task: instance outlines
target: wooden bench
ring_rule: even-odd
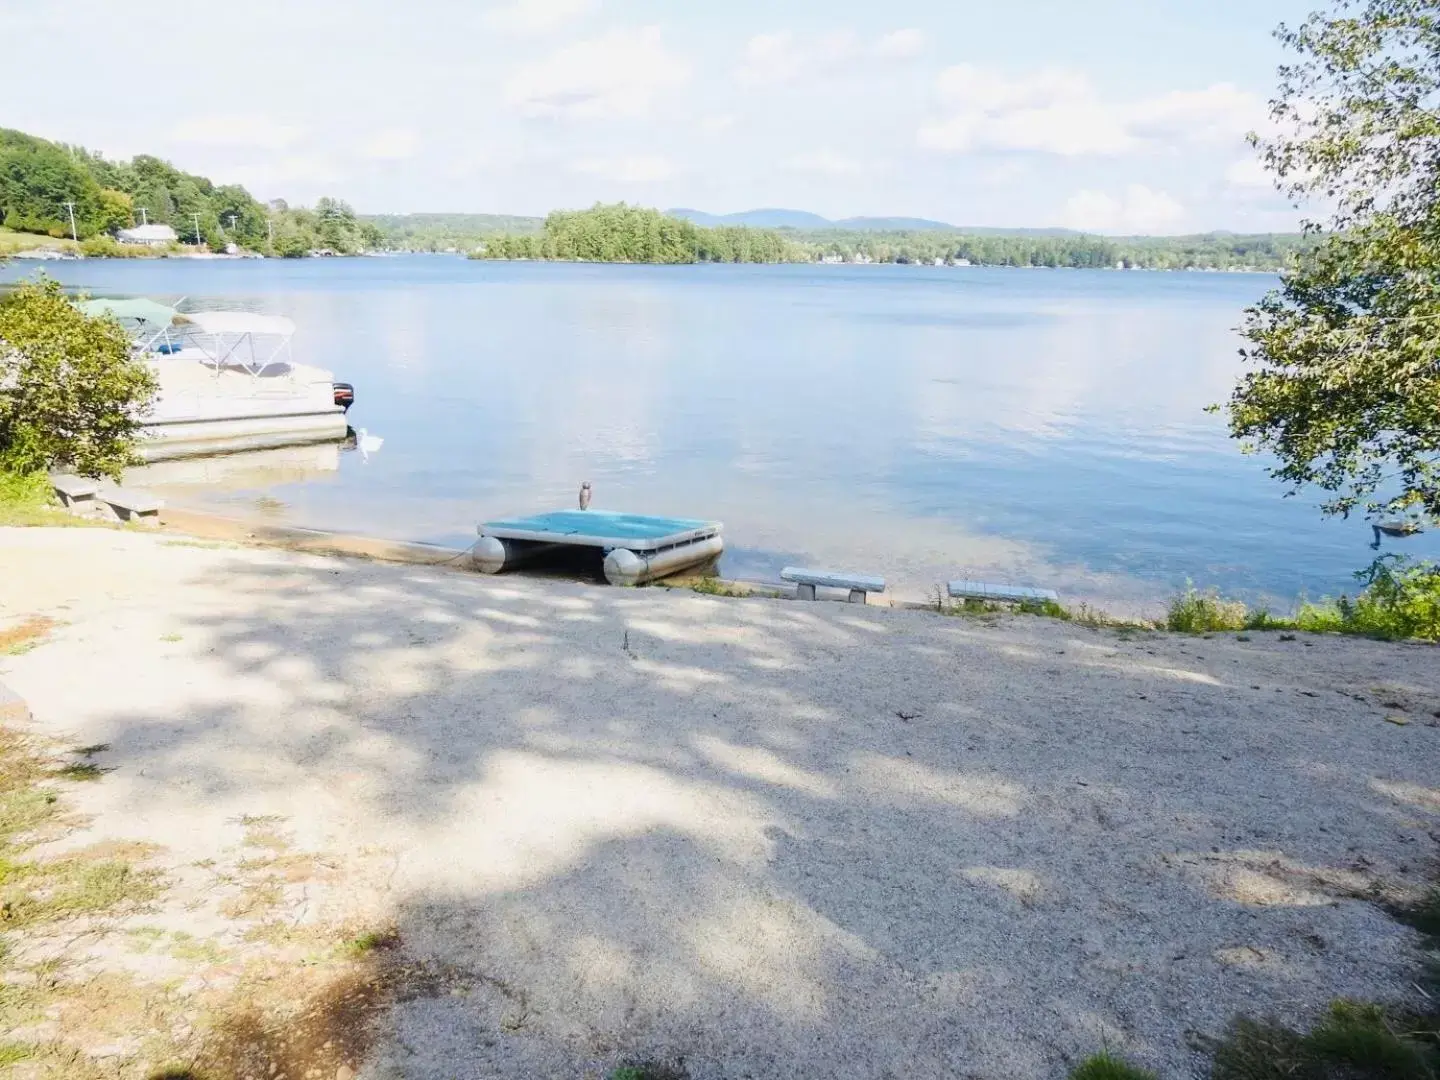
[[[145,491],[137,489],[107,488],[99,494],[100,499],[108,505],[116,518],[123,522],[134,522],[153,525],[159,523],[159,512],[164,506],[163,501]]]
[[[70,474],[57,474],[50,477],[51,484],[62,505],[67,509],[77,513],[84,513],[97,509],[96,495],[100,492],[98,482]]]
[[[798,584],[797,599],[816,600],[816,587],[845,589],[849,591],[848,602],[865,604],[869,593],[884,593],[886,586],[884,578],[839,571],[830,571],[785,567],[780,574],[782,580]]]
[[[969,580],[949,581],[947,588],[949,596],[956,599],[999,602],[1028,603],[1058,602],[1059,596],[1055,590],[987,583]]]

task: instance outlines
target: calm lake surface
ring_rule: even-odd
[[[726,523],[726,575],[773,580],[786,562],[883,573],[911,597],[958,575],[1052,586],[1068,597],[1130,607],[1151,603],[1190,581],[1280,603],[1353,589],[1351,572],[1372,558],[1364,522],[1322,521],[1309,497],[1286,499],[1259,459],[1242,455],[1204,405],[1224,399],[1239,369],[1235,331],[1243,309],[1275,283],[1270,276],[908,267],[641,267],[491,263],[418,256],[347,260],[46,263],[45,271],[94,295],[148,295],[193,309],[226,307],[286,314],[297,321],[296,359],[326,367],[358,389],[350,423],[386,440],[369,459],[331,449],[193,464],[146,480],[185,504],[385,536],[466,545],[486,518],[572,505],[580,480],[593,481],[596,507],[720,519]],[[1435,558],[1440,547],[1429,535],[1386,546]],[[0,272],[10,281],[33,269],[14,263]]]

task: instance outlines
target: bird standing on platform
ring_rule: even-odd
[[[587,481],[582,482],[579,492],[578,503],[580,511],[586,511],[590,507],[592,496],[592,489],[591,482]]]

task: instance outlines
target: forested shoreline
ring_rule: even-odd
[[[218,185],[150,154],[115,162],[95,152],[0,128],[0,238],[0,254],[23,250],[28,236],[38,237],[34,244],[92,256],[154,256],[204,250],[291,257],[409,251],[467,252],[476,259],[650,263],[795,263],[822,262],[1086,268],[1119,268],[1274,271],[1285,267],[1314,241],[1298,234],[1239,235],[1220,233],[1183,237],[1106,237],[1061,231],[814,229],[706,226],[657,210],[621,203],[553,212],[544,219],[507,215],[452,214],[360,215],[339,198],[320,198],[313,208],[293,207],[279,199],[263,204],[240,185]],[[123,243],[126,231],[140,224],[165,225],[174,230],[172,242],[142,246]]]
[[[1298,234],[1237,235],[1220,233],[1183,237],[1110,238],[1084,234],[969,234],[962,230],[874,231],[768,229],[740,226],[705,227],[652,210],[621,203],[550,214],[535,230],[526,219],[524,231],[499,230],[476,239],[470,257],[479,259],[677,264],[712,262],[784,263],[834,262],[1076,268],[1119,268],[1196,270],[1279,270],[1313,242]]]

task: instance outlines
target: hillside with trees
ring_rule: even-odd
[[[0,225],[14,232],[76,238],[90,254],[120,254],[114,234],[143,222],[170,225],[182,242],[222,250],[231,242],[240,248],[282,256],[297,256],[321,249],[344,255],[380,245],[380,232],[372,224],[361,221],[350,206],[337,199],[320,199],[313,209],[291,208],[282,202],[263,205],[240,185],[217,185],[205,177],[187,173],[152,155],[139,155],[129,161],[112,161],[99,154],[7,129],[0,129]]]

